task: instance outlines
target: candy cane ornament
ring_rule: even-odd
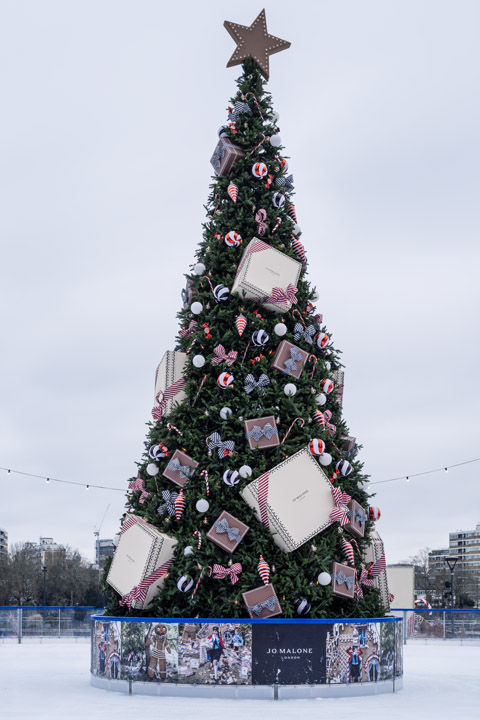
[[[283,445],[285,441],[290,433],[294,425],[297,421],[300,421],[301,425],[303,428],[305,424],[305,420],[301,417],[297,417],[291,424],[284,437],[281,443]]]
[[[200,476],[204,476],[205,480],[206,487],[206,491],[207,497],[209,494],[209,485],[208,476],[208,472],[206,469],[201,471]]]
[[[192,599],[193,599],[196,593],[204,572],[205,570],[209,570],[209,576],[211,576],[212,572],[212,568],[209,566],[205,566],[201,571],[198,579],[194,589],[192,593]]]
[[[201,532],[197,530],[193,532],[193,537],[198,537],[198,541],[197,548],[200,549],[202,544],[202,541]]]
[[[167,423],[167,429],[176,431],[180,436],[183,436],[183,433],[177,427],[170,423]]]
[[[311,354],[310,356],[309,354],[308,362],[313,362],[313,368],[310,377],[310,379],[314,379],[313,378],[316,368],[318,362],[318,358],[315,355]]]
[[[278,217],[276,218],[275,219],[275,224],[272,230],[272,234],[274,234],[282,222],[282,219]]]
[[[210,279],[207,275],[203,275],[200,281],[200,283],[203,287],[203,281],[205,278],[208,282],[213,295],[214,291],[214,289]]]
[[[259,104],[256,97],[253,92],[248,92],[245,97],[247,97],[250,95],[252,96],[257,107],[258,112],[263,122],[264,120],[263,115],[262,115]]]
[[[202,380],[198,391],[192,404],[193,407],[195,405],[199,395],[208,376],[208,374],[205,374]]]
[[[260,133],[262,137],[262,138],[261,142],[246,155],[247,158],[251,156],[263,143],[266,139],[265,135],[262,133]]]

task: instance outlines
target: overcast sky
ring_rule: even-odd
[[[165,350],[173,348],[183,278],[199,241],[211,171],[209,160],[240,68],[225,68],[235,44],[222,26],[225,19],[249,26],[264,5],[246,0],[237,6],[218,1],[167,3],[156,0],[3,0],[0,6],[0,239],[1,243],[0,466],[69,480],[125,489],[141,452],[152,405],[154,370]],[[276,2],[266,2],[268,31],[293,43],[290,49],[271,58],[269,84],[295,183],[295,203],[310,264],[310,278],[320,291],[319,307],[346,364],[344,414],[351,431],[364,446],[361,457],[374,482],[480,457],[478,367],[480,184],[480,47],[478,41],[480,5],[476,0],[341,0]],[[423,547],[444,547],[452,530],[473,528],[480,519],[480,462],[443,473],[378,485],[375,501],[383,513],[378,525],[390,563],[400,561]],[[123,492],[79,488],[1,472],[0,526],[9,532],[10,543],[50,536],[94,559],[94,531],[108,506],[101,537],[115,535],[125,503]]]

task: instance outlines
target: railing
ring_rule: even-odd
[[[73,607],[57,606],[0,606],[0,643],[6,639],[16,638],[20,644],[23,638],[89,638],[91,631],[91,615],[103,611],[92,606],[77,606]]]
[[[467,643],[471,641],[480,641],[480,609],[452,609],[418,608],[391,608],[392,614],[403,617],[403,623],[404,645],[409,639],[440,640],[455,640]]]

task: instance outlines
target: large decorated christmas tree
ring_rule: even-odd
[[[268,34],[263,11],[250,27],[224,23],[238,45],[228,65],[243,65],[211,162],[215,171],[206,207],[207,215],[195,262],[187,274],[175,351],[167,351],[155,373],[155,405],[137,477],[131,479],[119,542],[108,575],[108,585],[116,591],[107,610],[112,614],[188,617],[373,617],[385,614],[388,603],[383,546],[374,526],[380,511],[370,506],[357,445],[342,415],[343,373],[339,353],[316,305],[319,296],[307,279],[307,252],[293,203],[294,181],[284,151],[270,94],[265,89],[270,55],[288,47],[289,43]]]

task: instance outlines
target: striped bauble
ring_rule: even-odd
[[[351,464],[346,460],[341,460],[336,463],[336,470],[344,477],[348,475],[352,472],[353,468]]]
[[[275,208],[279,209],[283,207],[285,203],[285,195],[282,193],[277,191],[273,194],[272,199],[272,203]]]
[[[311,603],[304,598],[294,600],[294,606],[298,616],[305,616],[309,614],[311,609]]]
[[[321,332],[317,334],[316,338],[316,342],[317,346],[319,349],[323,349],[326,345],[328,343],[329,339],[328,335],[322,332]]]
[[[369,516],[372,521],[377,521],[380,517],[381,516],[381,512],[379,508],[374,506],[370,506],[372,507],[369,507]]]
[[[177,587],[180,591],[185,593],[189,591],[193,586],[193,579],[188,575],[182,575],[177,582]]]
[[[262,329],[258,330],[256,330],[252,335],[252,341],[254,345],[259,346],[263,346],[267,343],[269,339],[269,334],[268,336],[267,332]]]
[[[324,441],[318,438],[316,438],[309,441],[309,450],[312,455],[317,456],[321,455],[325,450],[325,445]]]
[[[322,379],[320,382],[320,388],[324,393],[329,394],[331,393],[334,387],[334,384],[332,380],[328,379]]]
[[[224,241],[227,246],[232,247],[236,247],[240,245],[242,241],[240,234],[233,230],[230,230],[225,236]]]
[[[224,483],[228,486],[234,486],[240,482],[240,476],[237,470],[226,470],[223,475],[223,479]]]
[[[266,164],[265,164],[261,162],[257,162],[259,163],[255,163],[252,167],[252,173],[254,177],[258,178],[262,178],[266,176],[268,172],[268,168],[267,168]]]
[[[214,296],[217,301],[224,301],[228,300],[230,291],[228,287],[227,287],[222,284],[216,285],[213,291]]]
[[[233,374],[232,374],[228,372],[223,372],[218,376],[217,380],[217,384],[222,388],[226,388],[232,385],[234,378]]]

